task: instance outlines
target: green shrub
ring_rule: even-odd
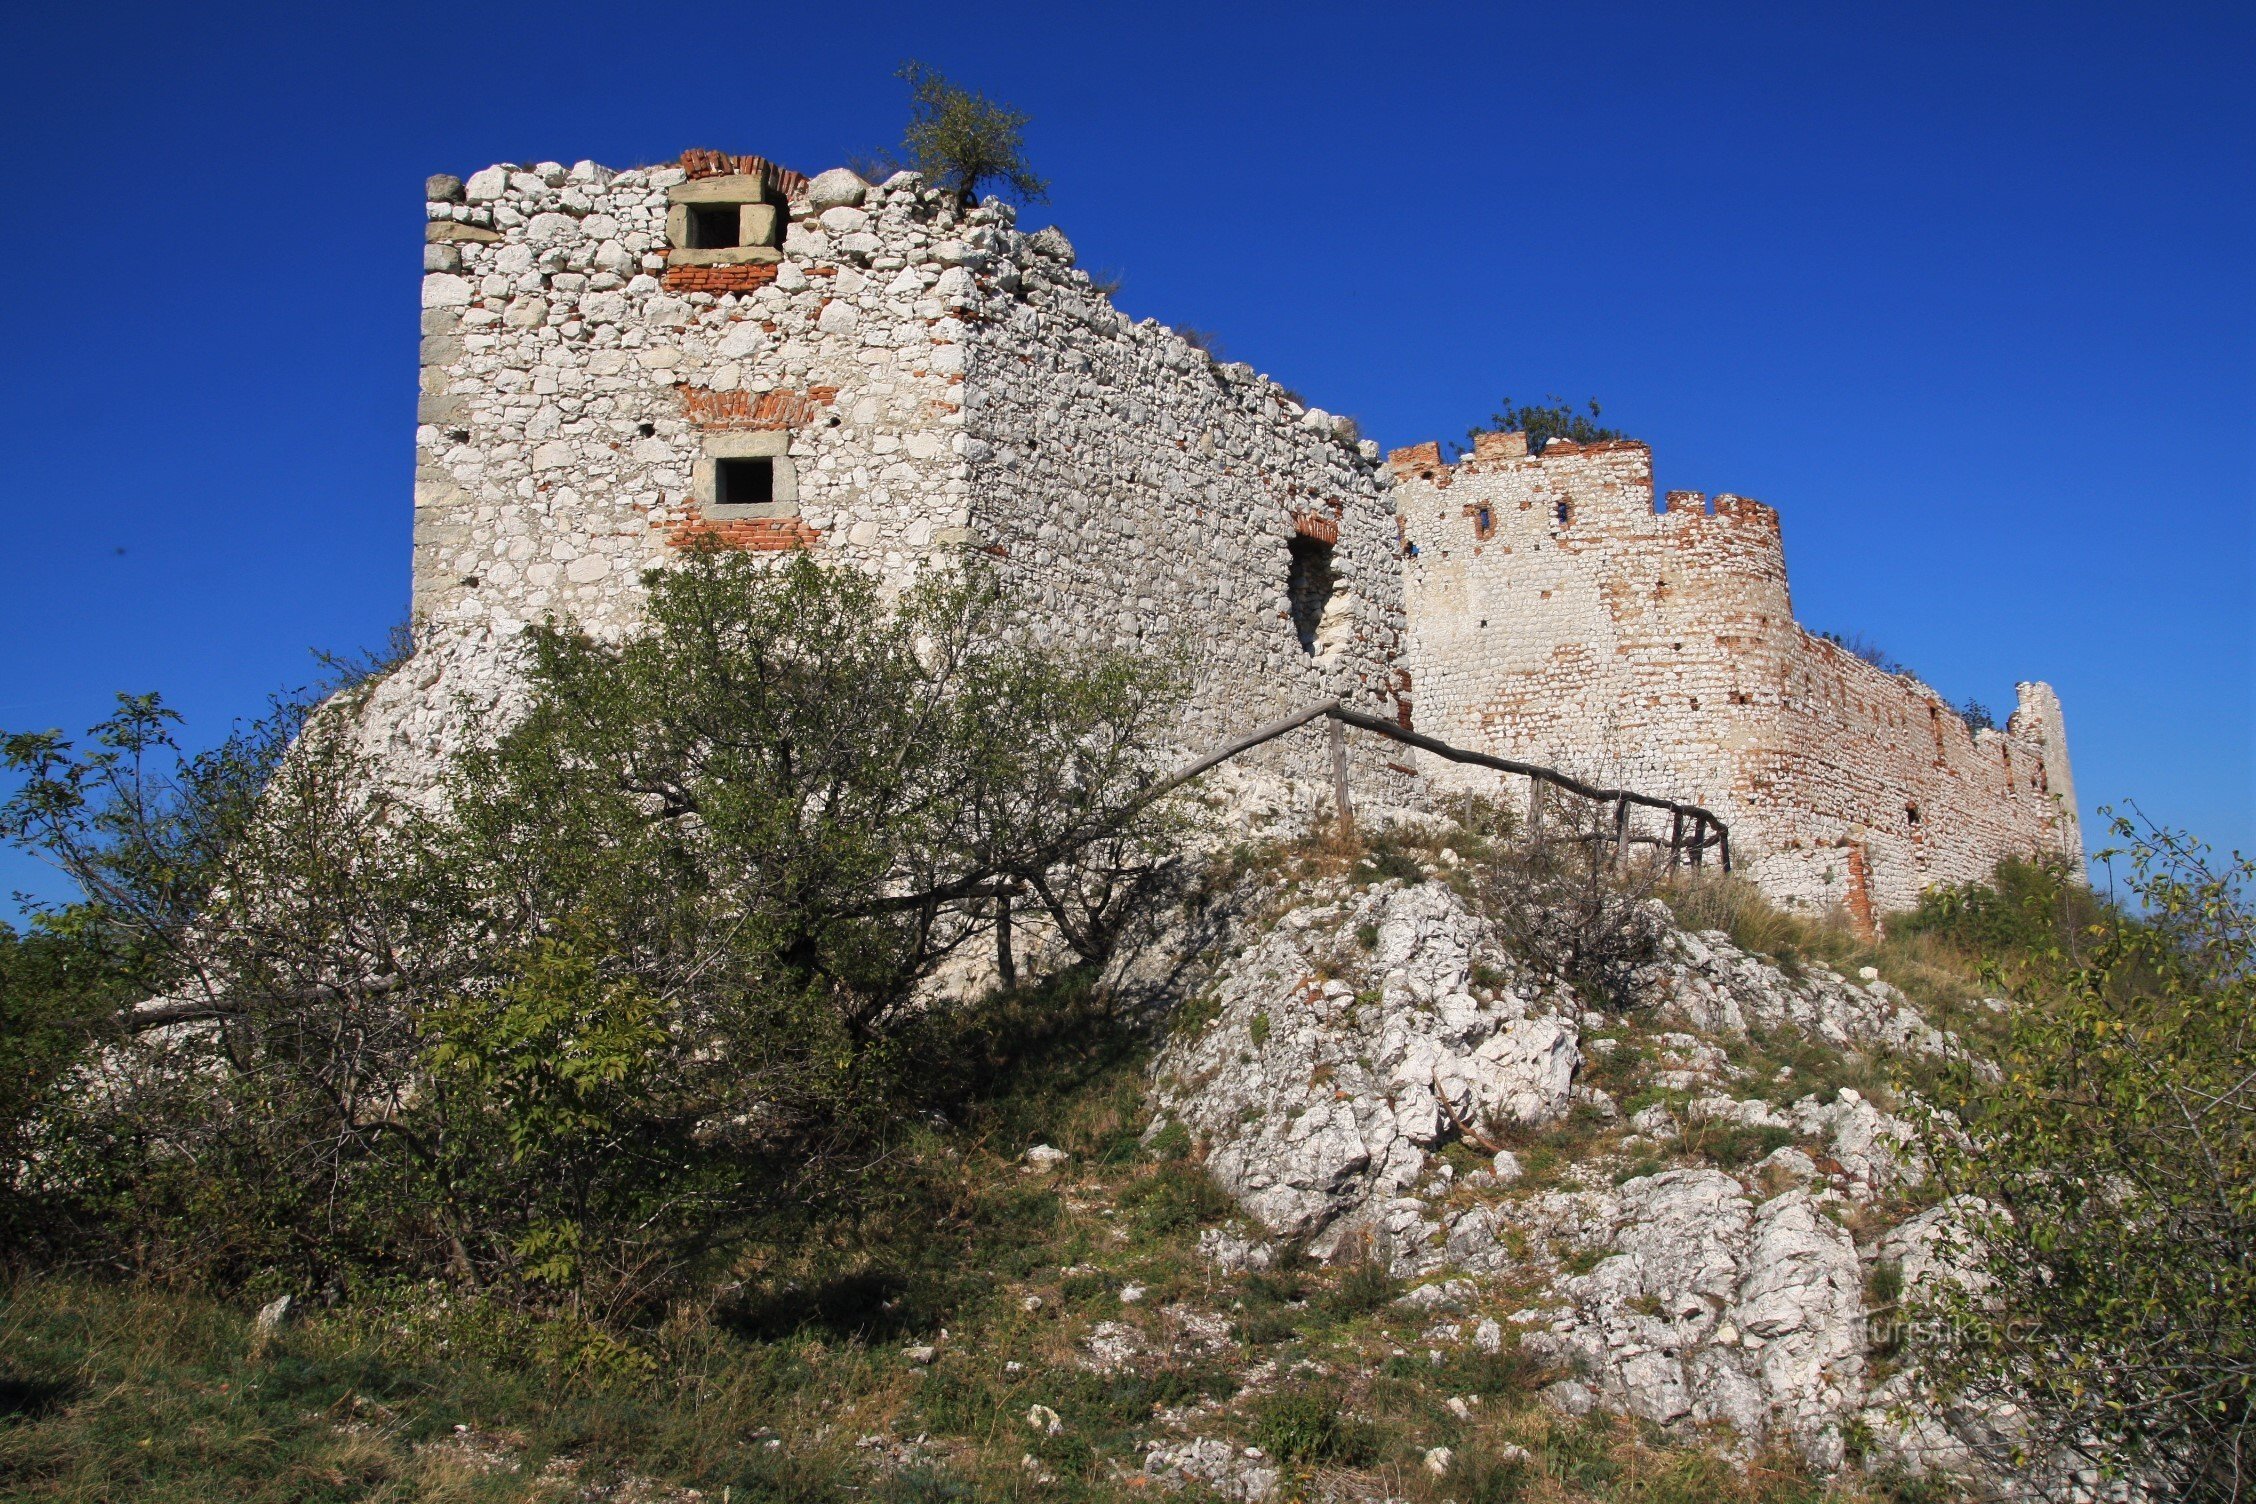
[[[903,150],[911,163],[935,186],[952,191],[966,207],[975,202],[983,185],[994,182],[1023,203],[1044,199],[1049,185],[1032,171],[1024,153],[1023,132],[1029,117],[1011,107],[955,85],[929,65],[911,61],[897,75],[909,85],[912,117],[904,135]]]
[[[1006,879],[1038,894],[1056,935],[1083,958],[1099,958],[1172,849],[1176,820],[1137,802],[1165,764],[1179,676],[1158,660],[1013,643],[992,580],[936,573],[891,600],[860,572],[703,549],[650,576],[644,632],[617,642],[552,622],[529,632],[525,714],[450,766],[443,809],[390,801],[340,702],[319,711],[299,702],[207,755],[184,757],[155,698],[127,699],[82,748],[51,732],[6,737],[0,758],[21,779],[0,808],[0,835],[60,863],[88,901],[42,916],[49,931],[94,936],[107,967],[101,995],[159,999],[124,1024],[215,1023],[122,1052],[123,1091],[82,1092],[46,1119],[68,1132],[42,1160],[65,1195],[100,1200],[111,1255],[221,1284],[313,1289],[351,1275],[431,1277],[602,1317],[659,1309],[756,1229],[793,1237],[826,1203],[871,1198],[929,1110],[1005,1073],[985,1024],[1033,1034],[1055,1061],[1073,1053],[1041,1019],[1089,1016],[1087,985],[1015,989],[995,1011],[927,1009],[922,988],[940,966],[996,939],[990,889]]]
[[[1928,1281],[1914,1309],[1917,1330],[1933,1333],[1920,1362],[1951,1399],[2012,1402],[2027,1421],[2013,1448],[2063,1447],[2111,1477],[2139,1476],[2162,1497],[2223,1500],[2237,1496],[2256,1464],[2256,1269],[2256,979],[2256,862],[2237,856],[2224,862],[2184,835],[2118,818],[2113,824],[2130,912],[2105,914],[2078,936],[2064,931],[2086,901],[2064,890],[2058,872],[2019,868],[1991,898],[1963,890],[1929,917],[1989,951],[2043,945],[2020,969],[2019,995],[1994,1062],[1957,1061],[1936,1096],[1956,1117],[1929,1121],[1924,1141],[1941,1188],[1965,1198],[1964,1226],[1948,1248],[1980,1282]]]
[[[1280,1462],[1359,1466],[1376,1459],[1377,1435],[1370,1423],[1347,1412],[1344,1395],[1330,1387],[1313,1385],[1281,1391],[1264,1399],[1253,1415],[1252,1441]]]
[[[1552,438],[1563,438],[1581,444],[1623,439],[1623,431],[1596,423],[1603,409],[1595,399],[1588,400],[1586,412],[1579,412],[1558,394],[1551,394],[1541,404],[1516,404],[1507,396],[1487,424],[1469,431],[1467,441],[1469,445],[1484,432],[1506,433],[1525,432],[1532,451],[1539,453]]]

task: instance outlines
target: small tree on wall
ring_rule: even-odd
[[[1023,131],[1030,117],[1004,103],[989,101],[984,95],[956,86],[928,64],[911,60],[898,72],[911,92],[911,116],[901,148],[909,163],[935,185],[952,190],[966,207],[975,203],[984,184],[993,183],[1022,203],[1046,199],[1048,182],[1033,172],[1024,154]]]
[[[1469,431],[1468,442],[1482,432],[1526,432],[1530,449],[1538,452],[1552,438],[1564,438],[1579,444],[1623,439],[1623,431],[1597,424],[1602,408],[1595,398],[1588,401],[1586,414],[1556,394],[1549,394],[1542,404],[1516,404],[1507,396],[1488,422]]]

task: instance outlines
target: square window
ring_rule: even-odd
[[[768,504],[775,499],[775,471],[773,458],[721,458],[714,461],[714,501],[717,506],[726,507]]]
[[[688,206],[688,249],[726,249],[738,247],[741,242],[742,206],[734,203],[698,204]]]

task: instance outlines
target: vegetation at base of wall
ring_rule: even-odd
[[[1922,1498],[1883,1479],[1820,1483],[1767,1459],[1745,1470],[1624,1421],[1561,1421],[1537,1397],[1554,1377],[1529,1351],[1435,1350],[1377,1263],[1221,1272],[1198,1240],[1233,1213],[1182,1125],[1147,1135],[1144,1074],[1159,1020],[1127,1012],[1094,981],[1125,916],[1163,880],[1180,831],[1138,804],[1176,686],[1148,664],[1043,654],[1005,641],[978,579],[931,581],[889,606],[858,575],[712,554],[654,581],[648,635],[607,645],[555,625],[535,633],[526,718],[453,768],[448,814],[363,798],[371,771],[323,712],[293,703],[204,757],[181,757],[161,703],[129,698],[83,747],[46,732],[5,741],[21,783],[0,823],[65,866],[85,896],[0,939],[0,1123],[11,1165],[0,1196],[13,1282],[0,1297],[0,1494],[64,1498],[522,1498],[643,1478],[740,1499],[1124,1498],[1173,1414],[1282,1468],[1288,1491],[1344,1470],[1400,1499]],[[2255,1244],[2248,866],[2125,824],[2128,904],[2091,895],[2062,864],[2004,863],[1990,882],[1939,890],[1873,943],[1839,917],[1782,914],[1737,880],[1616,866],[1603,830],[1557,815],[1538,843],[1500,806],[1463,800],[1437,821],[1250,847],[1205,881],[1255,875],[1281,906],[1351,885],[1440,879],[1487,908],[1514,950],[1613,1011],[1585,1028],[1586,1084],[1626,1095],[1669,1042],[1636,1006],[1655,948],[1651,895],[1793,968],[1875,966],[2000,1067],[1926,1073],[1781,1029],[1735,1047],[1750,1090],[1782,1102],[1856,1086],[1901,1112],[1912,1088],[1956,1115],[1929,1125],[1942,1188],[2002,1211],[1957,1250],[1989,1284],[1931,1311],[1946,1340],[1892,1351],[1975,1399],[2011,1398],[2049,1440],[2208,1498],[2236,1471],[2256,1363],[2245,1250]],[[1713,1119],[1633,1150],[1617,1112],[1585,1100],[1560,1124],[1502,1134],[1525,1172],[1506,1195],[1598,1186],[1692,1162],[1749,1173],[1790,1135]],[[1075,964],[945,1010],[922,1006],[917,989],[948,961],[1003,956],[997,899],[1035,909]],[[1501,1318],[1533,1294],[1502,1282],[1478,1298]],[[1545,1256],[1587,1272],[1606,1250],[1563,1243]],[[268,1333],[249,1314],[282,1293],[296,1314]],[[1450,1147],[1462,1198],[1484,1156]],[[1025,1163],[1036,1142],[1070,1155],[1062,1173]],[[1850,1212],[1860,1242],[1888,1223]],[[1994,987],[2016,1007],[1966,1006]]]
[[[667,1303],[758,1237],[789,1237],[815,1207],[866,1202],[919,1113],[947,1110],[967,1065],[992,1047],[980,1015],[922,1009],[917,990],[942,966],[990,954],[1007,975],[998,901],[1040,914],[1064,948],[1093,958],[1170,857],[1177,816],[1140,807],[1180,684],[1158,661],[1015,646],[995,627],[996,592],[977,578],[929,578],[889,605],[862,575],[711,551],[653,578],[645,634],[609,645],[554,624],[530,633],[529,704],[521,721],[450,768],[445,814],[385,797],[339,706],[289,705],[208,755],[180,757],[170,715],[152,696],[129,700],[81,746],[50,732],[9,737],[4,755],[24,781],[0,811],[0,831],[54,859],[87,895],[7,953],[63,977],[40,1021],[49,1034],[78,1027],[77,997],[159,999],[156,1008],[106,1014],[108,1081],[56,1078],[8,1120],[35,1172],[9,1181],[10,1212],[55,1256],[123,1262],[157,1277],[302,1290],[429,1276],[507,1303],[617,1317]]]
[[[1467,438],[1468,447],[1483,433],[1525,432],[1531,452],[1538,453],[1555,437],[1583,444],[1625,439],[1625,432],[1596,422],[1603,410],[1595,398],[1588,400],[1585,411],[1577,411],[1572,404],[1556,394],[1550,394],[1539,404],[1516,404],[1507,395],[1487,423],[1469,430]]]
[[[1691,931],[1721,930],[1741,950],[1770,959],[1791,977],[1815,963],[1852,977],[1867,965],[1904,992],[1939,1024],[1955,1028],[1970,1020],[1969,1007],[1997,985],[1984,981],[1977,954],[1953,936],[1922,925],[1915,915],[1887,915],[1881,938],[1867,936],[1839,906],[1819,912],[1788,910],[1770,901],[1752,882],[1737,876],[1680,874],[1658,886],[1655,894],[1669,906],[1681,928]]]
[[[2140,1476],[2162,1497],[2220,1501],[2245,1497],[2256,1455],[2256,1011],[2256,861],[2220,858],[2182,835],[2124,817],[2112,822],[2126,903],[2120,909],[2062,893],[2057,874],[2024,867],[1993,888],[1936,894],[1927,922],[1980,951],[1991,970],[2012,972],[2018,1000],[1987,1064],[1960,1062],[1936,1096],[1955,1117],[1930,1119],[1926,1139],[1940,1189],[1962,1198],[1963,1218],[1942,1250],[1967,1278],[1931,1282],[1915,1303],[1933,1339],[1924,1361],[1951,1398],[2014,1404],[2029,1424],[1992,1446],[2009,1466],[2062,1449],[2114,1477]]]
[[[929,64],[911,60],[897,74],[910,88],[911,116],[900,147],[905,160],[935,186],[955,193],[965,207],[976,203],[983,188],[993,184],[1021,203],[1039,202],[1047,197],[1048,182],[1033,172],[1025,154],[1023,134],[1030,117],[1004,103],[956,85]]]

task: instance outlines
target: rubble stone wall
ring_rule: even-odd
[[[1012,588],[1022,627],[1034,637],[1181,654],[1195,685],[1181,741],[1196,748],[1331,696],[1456,741],[1716,808],[1749,872],[1782,899],[1900,908],[1931,882],[1980,876],[2012,850],[2080,851],[2059,706],[2048,687],[2027,684],[2007,731],[1975,733],[1918,681],[1881,672],[1794,625],[1776,514],[1745,498],[1676,496],[1656,514],[1644,446],[1555,444],[1533,457],[1517,435],[1490,435],[1467,462],[1445,466],[1433,444],[1398,452],[1387,468],[1349,426],[1153,322],[1131,323],[1081,271],[1059,232],[1020,233],[1006,205],[965,208],[906,173],[875,187],[838,172],[811,181],[755,158],[691,152],[678,165],[622,171],[547,163],[432,179],[427,204],[414,570],[418,660],[378,692],[367,724],[412,766],[425,767],[508,703],[521,627],[553,615],[619,633],[639,618],[642,573],[698,538],[762,552],[807,551],[900,585],[922,567],[978,560]],[[1352,740],[1358,796],[1384,806],[1417,798],[1411,756],[1360,734]],[[1305,802],[1330,783],[1322,731],[1309,728],[1251,758]],[[755,455],[774,465],[772,503],[716,507],[716,463]],[[718,204],[752,243],[710,251],[674,241]],[[1485,787],[1489,776],[1428,767],[1443,779]]]
[[[1197,675],[1185,746],[1336,693],[1382,708],[1403,625],[1391,519],[1375,446],[1360,445],[1244,367],[1222,367],[1155,324],[1132,325],[1077,271],[1062,234],[1020,234],[1006,205],[965,208],[906,173],[875,187],[838,172],[811,183],[755,159],[691,153],[681,165],[614,172],[591,163],[499,166],[428,187],[414,568],[418,661],[376,700],[370,724],[425,766],[513,691],[513,641],[526,623],[567,616],[601,633],[628,630],[639,616],[642,573],[696,538],[764,552],[806,549],[900,585],[925,565],[980,558],[1015,588],[1026,628],[1036,635],[1186,653]],[[1338,563],[1337,627],[1317,654],[1301,652],[1287,609],[1287,538],[1327,530]],[[776,244],[686,256],[668,237],[688,221],[678,201],[725,202],[749,193]],[[772,457],[776,504],[714,509],[715,457]],[[1319,733],[1308,733],[1266,753],[1267,767],[1314,787],[1329,781]],[[1399,799],[1408,784],[1372,749],[1364,772]]]
[[[1071,249],[1054,229],[1033,237],[1015,289],[990,293],[971,339],[965,401],[975,541],[1018,588],[1037,635],[1184,655],[1193,675],[1192,744],[1213,745],[1291,711],[1335,696],[1375,714],[1396,715],[1403,614],[1392,505],[1377,450],[1341,421],[1300,404],[1247,365],[1224,364],[1164,325],[1131,322],[1070,265]],[[1408,796],[1407,753],[1371,737],[1352,738],[1357,796],[1397,803]],[[1322,769],[1324,729],[1314,725],[1247,757],[1251,765]],[[1330,563],[1308,583],[1307,607],[1319,619],[1310,648],[1302,646],[1290,597],[1294,541]]]
[[[1845,906],[1860,919],[1911,906],[1931,884],[1984,878],[2003,855],[2058,852],[2081,864],[2081,843],[2059,703],[2048,685],[2025,683],[2006,729],[1971,732],[1959,714],[1913,676],[1889,674],[1794,623],[1777,513],[1744,497],[1677,492],[1654,510],[1649,449],[1628,441],[1579,446],[1560,440],[1531,455],[1522,434],[1485,435],[1470,458],[1446,465],[1432,443],[1391,455],[1404,540],[1405,595],[1420,728],[1461,744],[1708,806],[1729,823],[1740,867],[1782,901]],[[1453,766],[1432,775],[1457,786],[1494,789],[1498,776]]]

